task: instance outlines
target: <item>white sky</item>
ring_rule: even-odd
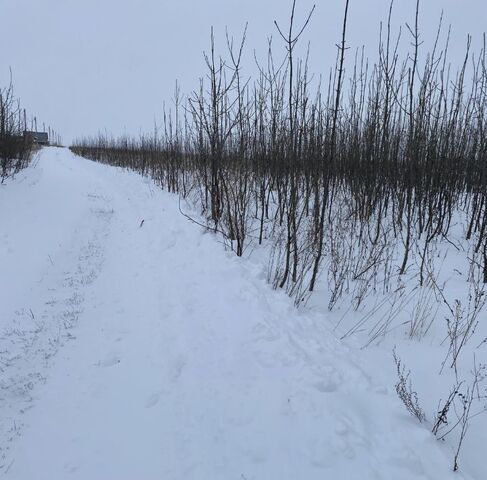
[[[272,35],[278,45],[273,19],[285,24],[293,0],[9,0],[0,0],[3,40],[0,52],[0,84],[5,87],[12,67],[16,92],[29,112],[58,130],[67,143],[78,135],[91,134],[104,129],[115,134],[127,132],[133,134],[152,130],[155,118],[160,121],[163,101],[170,102],[177,79],[184,93],[198,86],[198,78],[205,73],[202,52],[208,47],[210,28],[214,26],[217,39],[223,48],[225,25],[237,37],[248,20],[248,74],[253,72],[252,50],[257,48],[261,55],[265,54],[267,37]],[[487,22],[487,0],[422,0],[421,27],[426,46],[431,45],[440,13],[444,9],[444,23],[453,25],[450,58],[455,65],[461,62],[468,31],[472,34],[474,50],[479,51]],[[326,73],[333,64],[340,35],[344,0],[298,0],[298,18],[303,18],[315,2],[316,11],[302,42],[311,41],[311,72]],[[365,44],[370,57],[374,57],[378,40],[379,22],[387,18],[389,0],[350,0],[348,43],[352,50]],[[395,0],[394,27],[408,22],[413,23],[415,0]],[[404,30],[403,43],[408,41]]]

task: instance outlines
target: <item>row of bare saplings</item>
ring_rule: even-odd
[[[478,56],[472,54],[469,43],[462,67],[454,76],[446,60],[446,52],[435,49],[420,68],[418,57],[419,35],[412,31],[414,51],[401,62],[388,37],[380,48],[379,62],[372,67],[358,54],[349,76],[345,76],[345,31],[327,88],[312,88],[307,63],[293,59],[295,38],[289,37],[286,60],[278,67],[270,50],[265,67],[260,66],[258,79],[252,82],[242,75],[241,61],[243,44],[236,51],[228,41],[228,61],[214,55],[214,42],[206,60],[209,72],[196,91],[183,101],[177,88],[174,111],[166,114],[163,130],[149,137],[112,139],[106,136],[79,139],[72,147],[73,152],[91,159],[126,168],[151,176],[163,187],[199,205],[207,227],[221,233],[238,256],[258,244],[270,245],[269,279],[274,286],[285,289],[298,303],[307,299],[311,291],[328,283],[330,309],[344,293],[352,293],[356,308],[370,291],[389,291],[403,274],[411,274],[422,286],[434,272],[434,260],[439,246],[464,238],[469,246],[466,255],[483,282],[487,282],[487,73],[484,48]]]
[[[30,160],[33,146],[32,139],[25,135],[26,125],[26,112],[21,108],[19,100],[15,98],[12,83],[7,88],[0,88],[0,181],[3,182],[8,176],[16,173],[27,166]]]

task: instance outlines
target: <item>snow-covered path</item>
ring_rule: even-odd
[[[319,318],[297,312],[288,298],[266,286],[263,267],[226,253],[216,239],[179,215],[177,198],[159,190],[140,176],[75,157],[66,149],[44,149],[36,166],[20,174],[16,180],[0,188],[0,329],[0,413],[0,477],[27,480],[95,479],[104,480],[144,479],[193,480],[432,479],[460,478],[450,472],[451,460],[430,433],[409,417],[395,395],[393,385],[382,385],[362,354],[342,345]]]

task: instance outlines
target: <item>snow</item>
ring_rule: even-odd
[[[297,310],[289,298],[266,285],[265,265],[253,259],[240,259],[225,250],[215,237],[181,216],[177,197],[157,189],[149,180],[129,172],[84,160],[63,149],[43,148],[35,165],[0,187],[0,412],[0,470],[7,479],[195,479],[283,480],[308,479],[481,479],[487,474],[481,458],[483,431],[476,431],[468,464],[454,475],[450,445],[436,441],[428,428],[409,416],[394,391],[395,373],[390,351],[358,348],[354,341],[340,341],[333,329],[336,320],[312,308]],[[431,358],[427,345],[415,342],[421,355],[421,362]]]

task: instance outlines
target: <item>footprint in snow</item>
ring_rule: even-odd
[[[159,393],[155,393],[151,395],[150,395],[146,401],[145,406],[145,408],[151,408],[155,406],[159,401],[160,397],[160,395]]]
[[[170,368],[170,372],[171,380],[174,382],[178,380],[182,374],[183,371],[187,363],[187,362],[184,356],[180,355],[175,358],[171,364]]]
[[[337,391],[338,387],[338,384],[331,379],[330,379],[326,381],[321,381],[317,383],[314,385],[317,390],[322,393],[331,393]]]
[[[117,356],[111,356],[106,358],[103,360],[101,360],[95,365],[106,368],[107,367],[111,367],[120,363],[121,359]]]

